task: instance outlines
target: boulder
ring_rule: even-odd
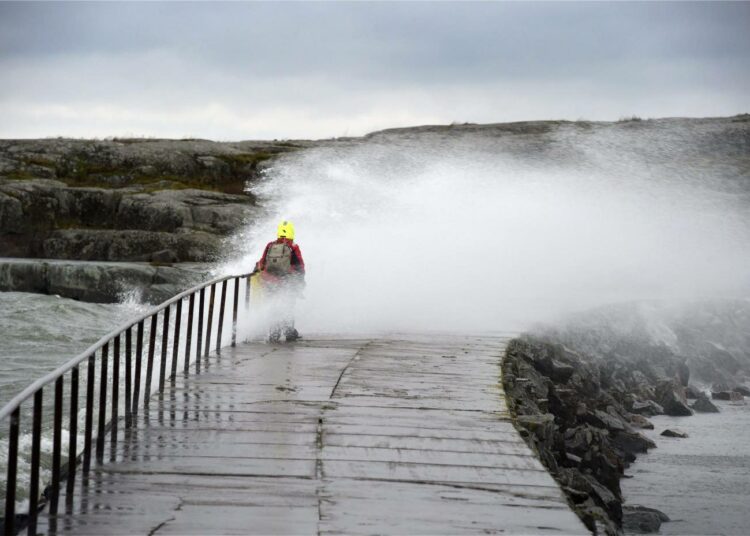
[[[722,391],[720,392],[712,392],[712,399],[718,400],[731,401],[743,401],[745,396],[735,391]]]
[[[589,483],[591,487],[591,495],[595,502],[607,512],[612,520],[619,524],[622,519],[622,509],[620,499],[608,489],[602,485],[596,479],[589,475],[584,475],[584,477]]]
[[[607,429],[614,431],[624,431],[626,428],[626,424],[620,419],[600,410],[596,410],[592,413],[587,413],[582,416],[581,420],[598,428]]]
[[[625,505],[622,509],[622,527],[626,532],[643,534],[654,533],[658,532],[662,523],[670,521],[669,517],[661,511],[643,506],[637,505]]]
[[[733,388],[733,391],[738,393],[741,394],[746,397],[750,397],[750,389],[746,386],[742,385],[738,385]]]
[[[654,429],[654,424],[645,417],[641,415],[635,414],[629,414],[628,418],[631,425],[637,428],[646,429]]]
[[[656,390],[656,398],[658,402],[664,409],[665,414],[671,416],[689,416],[693,414],[692,410],[688,407],[680,386],[676,385],[673,380],[669,380],[658,382]]]
[[[653,416],[660,415],[665,413],[664,408],[659,404],[651,400],[642,401],[634,402],[631,408],[631,412],[636,414],[648,416]]]
[[[655,448],[656,444],[651,440],[638,432],[630,431],[625,431],[616,433],[612,440],[612,444],[626,453],[635,454],[643,453],[647,452],[649,448]]]
[[[660,435],[665,437],[680,438],[687,438],[688,434],[684,432],[678,430],[670,429],[665,429]]]
[[[692,409],[697,412],[708,413],[718,413],[719,411],[718,407],[714,405],[705,393],[701,393],[697,400],[691,406]]]

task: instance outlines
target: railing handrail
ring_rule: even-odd
[[[40,389],[50,384],[87,359],[120,334],[165,309],[173,304],[214,284],[237,278],[244,278],[250,276],[252,272],[243,274],[218,277],[190,288],[149,310],[138,317],[130,320],[106,334],[95,343],[89,347],[80,354],[46,375],[32,383],[7,403],[0,411],[0,421],[5,420],[24,402],[32,396]]]

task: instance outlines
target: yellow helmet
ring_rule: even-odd
[[[286,238],[290,240],[294,240],[295,235],[295,231],[293,223],[289,221],[285,220],[278,225],[277,234],[277,238]]]

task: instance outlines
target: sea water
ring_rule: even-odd
[[[717,414],[698,413],[691,417],[656,416],[651,419],[656,429],[644,433],[657,443],[657,448],[639,457],[627,472],[632,478],[622,480],[621,484],[626,504],[638,504],[659,509],[673,520],[661,526],[660,534],[699,535],[746,535],[750,533],[750,404],[713,401],[722,411]],[[686,432],[689,438],[669,438],[659,435],[667,428]]]
[[[16,292],[0,292],[0,408],[27,386],[79,354],[107,333],[138,313],[144,307],[135,303],[102,304],[86,303],[60,297]]]

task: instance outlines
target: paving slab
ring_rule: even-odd
[[[509,418],[500,379],[500,361],[507,337],[396,334],[387,338],[322,338],[289,345],[245,344],[210,357],[199,369],[168,383],[166,393],[153,397],[132,428],[121,432],[105,463],[94,463],[88,478],[77,477],[76,494],[68,502],[63,495],[58,515],[42,514],[39,530],[50,534],[583,534],[589,533],[570,510],[558,486],[516,432]]]

